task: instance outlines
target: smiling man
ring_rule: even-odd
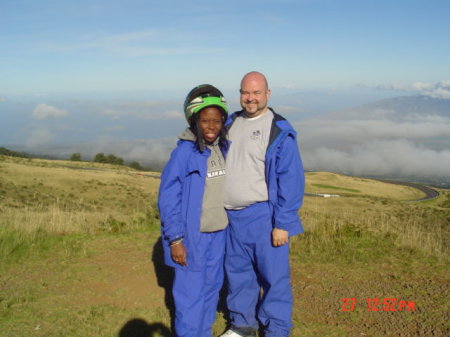
[[[228,281],[227,305],[230,312],[231,326],[222,336],[234,337],[255,336],[260,324],[264,327],[265,337],[282,336],[289,336],[292,325],[292,293],[290,281],[289,256],[289,236],[304,232],[297,213],[302,203],[304,187],[304,172],[297,144],[296,133],[290,124],[267,105],[271,93],[265,76],[258,72],[250,72],[244,76],[241,82],[240,101],[243,110],[233,114],[227,122],[231,144],[226,161],[225,202],[229,223],[225,261],[225,269]]]

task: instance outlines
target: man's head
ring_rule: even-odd
[[[241,82],[240,93],[240,103],[243,109],[245,110],[247,117],[253,118],[258,116],[265,112],[267,107],[267,103],[271,93],[265,76],[261,73],[253,71],[254,72],[247,73],[243,78]]]

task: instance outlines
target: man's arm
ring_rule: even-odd
[[[277,154],[276,168],[277,182],[277,201],[274,205],[274,227],[278,229],[286,231],[290,235],[293,233],[298,233],[303,231],[298,215],[298,211],[302,204],[305,184],[303,167],[296,139],[293,135],[289,135],[283,141]],[[285,242],[286,233],[276,233],[275,236],[278,243]]]
[[[272,243],[274,247],[278,247],[288,243],[289,240],[289,236],[288,231],[282,229],[274,228],[273,227],[272,234]]]

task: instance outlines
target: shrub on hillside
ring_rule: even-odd
[[[28,157],[27,154],[10,150],[4,147],[0,147],[0,155],[3,155],[17,157],[26,158]]]
[[[105,163],[120,165],[122,165],[124,164],[124,160],[123,159],[112,154],[105,155],[104,153],[98,153],[94,158],[94,162]]]
[[[79,153],[73,153],[70,158],[71,161],[81,161],[81,154]]]

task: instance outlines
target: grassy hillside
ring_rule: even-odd
[[[0,327],[0,336],[130,336],[169,336],[171,299],[168,293],[171,271],[162,264],[159,237],[159,221],[156,206],[158,179],[122,166],[77,162],[51,161],[0,156]],[[449,299],[448,253],[450,238],[450,192],[443,189],[439,198],[424,202],[407,202],[423,197],[422,192],[409,187],[323,172],[307,173],[307,192],[338,194],[337,198],[306,197],[301,213],[306,233],[291,240],[291,262],[295,303],[293,336],[446,336],[450,334],[448,321]],[[214,329],[216,335],[225,329],[224,313],[220,310]]]

